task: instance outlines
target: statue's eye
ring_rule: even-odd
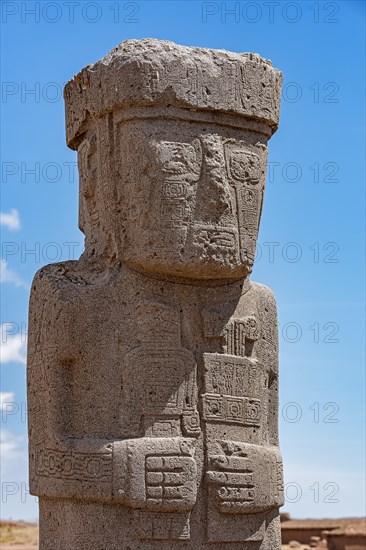
[[[196,180],[200,172],[200,165],[201,163],[195,148],[191,143],[177,142],[170,142],[164,141],[156,144],[160,164],[162,171],[166,174],[167,178],[176,180],[182,177]]]

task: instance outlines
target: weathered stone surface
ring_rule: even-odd
[[[239,54],[226,51],[182,46],[166,41],[146,39],[125,41],[95,64],[87,66],[65,86],[67,140],[72,149],[88,127],[91,119],[119,109],[156,105],[183,106],[191,110],[215,111],[248,116],[267,123],[274,131],[278,126],[281,85],[281,73],[272,66],[271,62],[254,53],[243,53]]]
[[[183,47],[155,40],[123,42],[101,61],[85,69],[65,87],[68,144],[78,151],[80,182],[80,227],[85,235],[85,252],[79,260],[45,266],[36,275],[31,292],[28,379],[31,493],[40,496],[41,550],[86,550],[205,549],[280,550],[279,511],[283,498],[282,464],[278,446],[277,418],[278,400],[278,353],[276,304],[271,290],[250,280],[264,192],[268,140],[278,124],[280,73],[259,56]]]

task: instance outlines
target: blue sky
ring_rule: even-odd
[[[286,509],[295,517],[333,517],[365,514],[364,472],[364,259],[364,81],[364,3],[360,1],[322,2],[249,2],[151,1],[121,2],[108,0],[101,2],[2,2],[2,172],[1,193],[2,283],[2,352],[1,375],[2,441],[1,518],[37,518],[36,499],[27,494],[25,354],[29,289],[35,271],[49,262],[77,258],[83,249],[83,237],[77,226],[78,181],[75,154],[65,146],[63,85],[84,66],[97,60],[124,39],[154,37],[188,45],[257,52],[283,71],[284,83],[279,130],[270,142],[267,187],[256,262],[252,278],[271,287],[277,295],[280,326],[280,435],[285,467]]]

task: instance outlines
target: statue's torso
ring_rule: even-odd
[[[207,519],[204,537],[209,542],[232,543],[263,540],[269,512],[282,501],[282,478],[272,406],[277,390],[277,346],[275,305],[271,293],[261,285],[239,282],[217,287],[180,284],[152,279],[125,270],[122,275],[88,281],[87,277],[79,278],[71,263],[66,275],[56,275],[57,266],[41,285],[54,304],[47,310],[57,338],[43,348],[44,392],[49,386],[57,403],[63,403],[62,411],[57,411],[43,424],[49,446],[38,455],[35,467],[35,478],[55,478],[54,492],[59,481],[65,499],[65,478],[70,480],[70,496],[77,497],[78,489],[92,499],[124,505],[139,540],[167,541],[196,539],[194,530],[202,531]]]

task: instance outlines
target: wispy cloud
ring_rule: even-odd
[[[0,437],[1,450],[2,458],[14,458],[14,456],[18,454],[19,450],[19,443],[25,438],[18,436],[16,436],[7,430],[2,429]]]
[[[2,411],[6,409],[6,404],[11,403],[13,403],[15,399],[15,395],[14,392],[0,392],[0,411]]]
[[[1,212],[0,213],[0,224],[5,226],[10,230],[19,230],[21,226],[20,221],[19,213],[17,209],[11,209],[9,213]]]
[[[0,435],[0,449],[2,473],[2,479],[5,480],[10,479],[10,475],[14,479],[14,474],[22,474],[27,460],[26,441],[26,437],[22,435],[17,435],[6,429],[2,429]]]
[[[28,286],[15,271],[9,268],[6,259],[0,259],[0,283],[9,283],[13,284],[18,287],[29,288]]]
[[[0,343],[0,363],[4,364],[12,362],[18,362],[16,363],[26,364],[26,337],[21,334],[11,334],[9,330],[9,323],[4,323],[0,325],[1,340]]]

